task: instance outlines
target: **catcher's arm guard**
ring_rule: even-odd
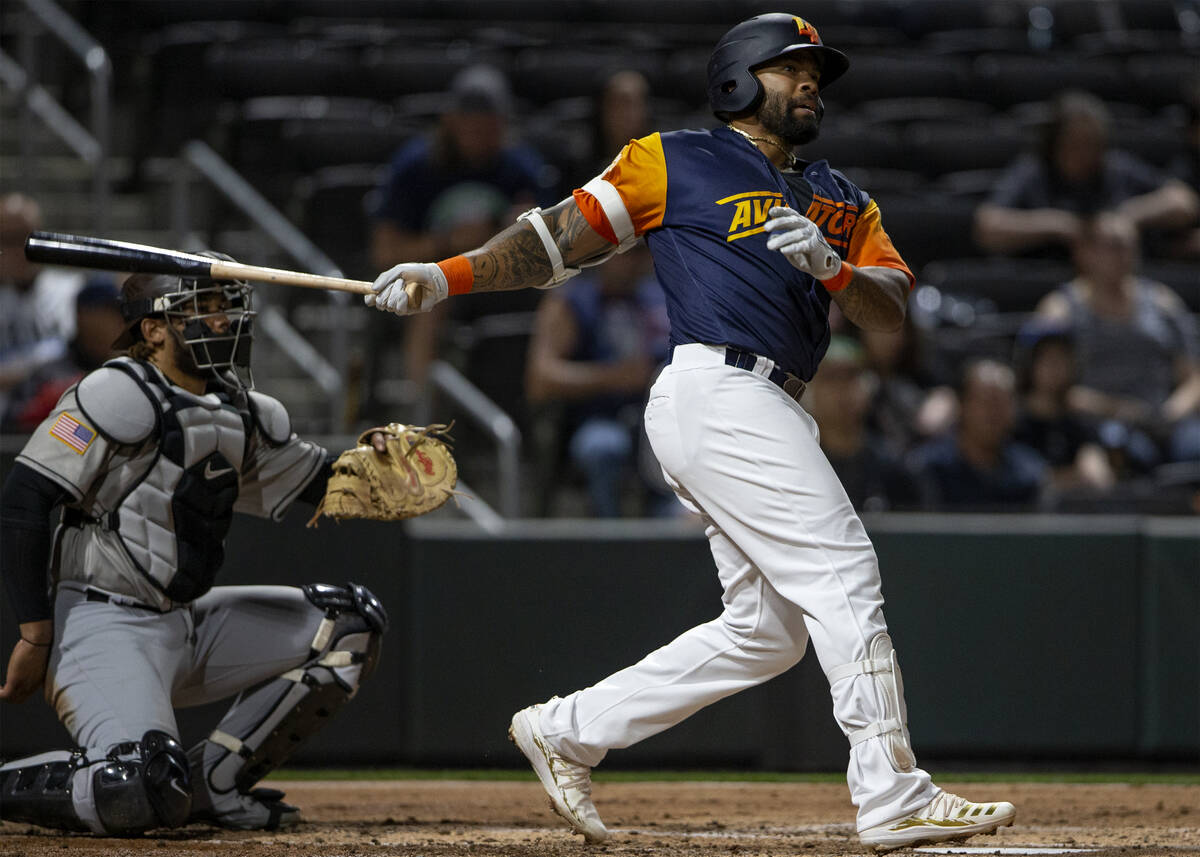
[[[414,426],[392,423],[366,430],[360,435],[357,446],[342,453],[334,463],[325,494],[307,526],[315,526],[322,515],[336,519],[361,518],[376,520],[400,520],[434,511],[456,494],[457,466],[450,449],[449,425]],[[380,453],[373,444],[371,437],[377,433],[384,435],[385,451]]]

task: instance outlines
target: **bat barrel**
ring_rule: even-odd
[[[149,273],[196,277],[208,276],[213,259],[206,257],[126,242],[85,236],[35,231],[25,241],[25,255],[28,260],[42,263],[136,273]]]

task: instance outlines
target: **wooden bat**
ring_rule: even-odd
[[[113,271],[236,280],[343,291],[364,295],[373,294],[372,283],[225,261],[204,256],[133,243],[87,236],[36,231],[30,234],[25,243],[25,256],[32,261],[60,265]],[[411,299],[415,286],[410,283],[408,287]]]

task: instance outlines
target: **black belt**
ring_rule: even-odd
[[[166,612],[157,607],[139,602],[122,598],[118,601],[114,597],[103,591],[89,587],[85,591],[86,600],[90,602],[110,603],[115,603],[121,606],[125,606],[157,613],[162,613]]]
[[[790,397],[799,402],[806,389],[806,382],[794,374],[786,372],[776,366],[765,377],[785,392]],[[760,357],[753,353],[726,346],[725,351],[725,364],[739,368],[752,371]]]

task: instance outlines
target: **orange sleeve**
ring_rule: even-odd
[[[604,173],[599,176],[615,188],[628,214],[636,236],[662,225],[665,212],[667,183],[665,159],[660,135],[656,133],[646,137],[630,141]],[[591,193],[578,188],[572,195],[585,218],[596,231],[612,243],[617,243],[616,235],[599,201]]]
[[[846,261],[858,267],[869,266],[889,267],[903,271],[908,278],[911,289],[916,280],[914,276],[896,249],[882,226],[880,211],[875,201],[871,200],[855,222]]]

